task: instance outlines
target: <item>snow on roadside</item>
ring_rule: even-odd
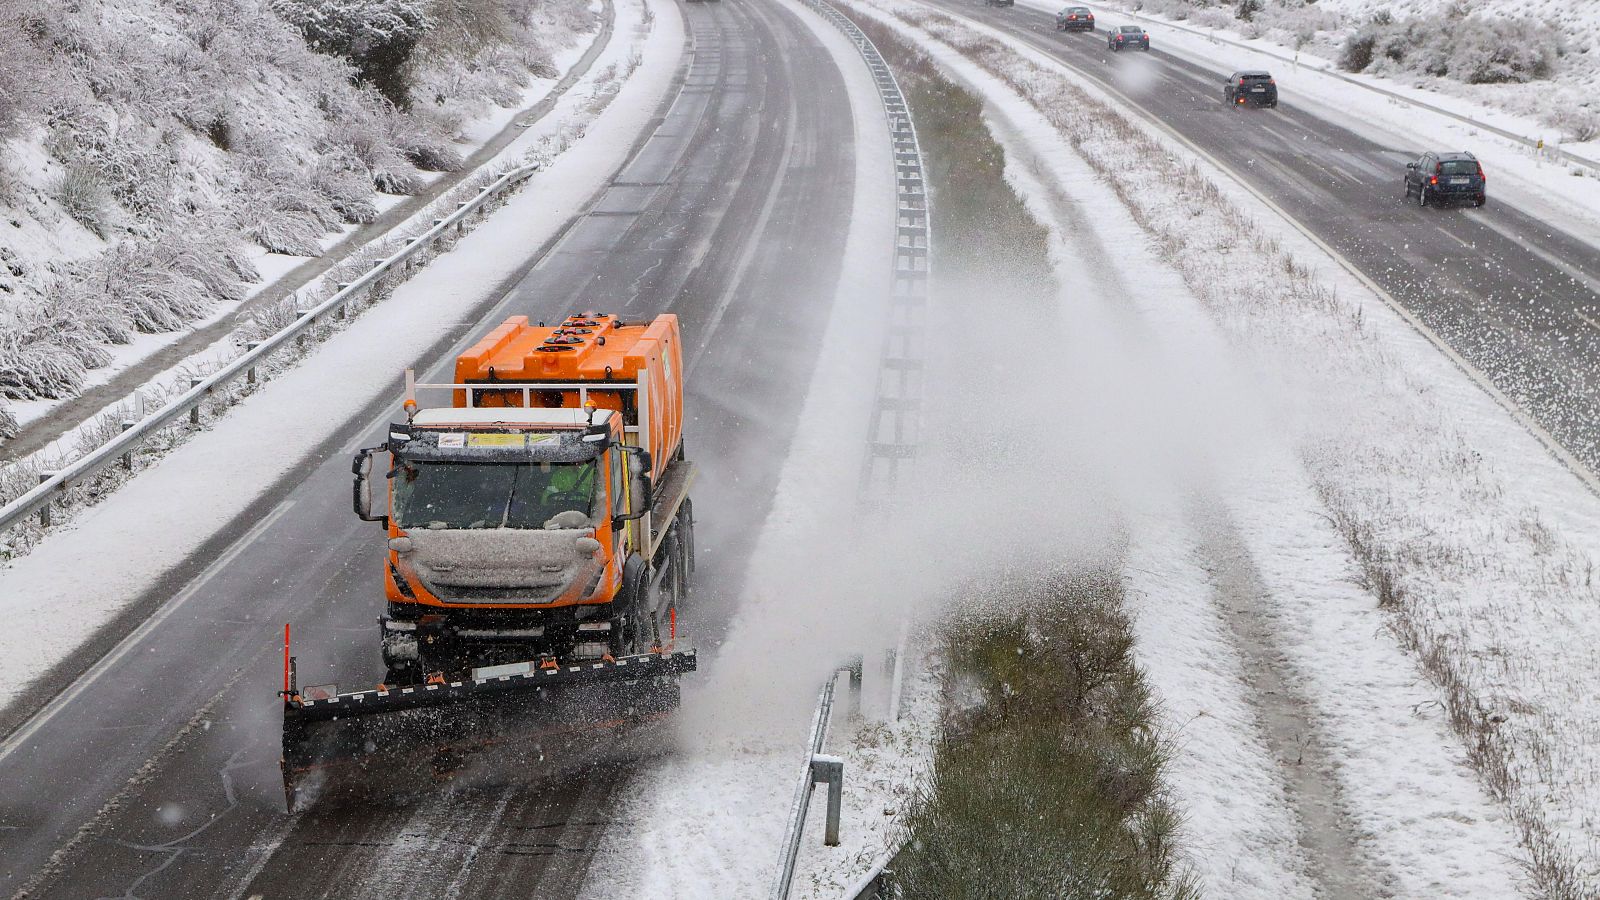
[[[215,423],[61,530],[52,532],[27,556],[0,570],[0,616],[13,624],[0,635],[0,706],[8,704],[31,682],[68,657],[90,636],[219,531],[286,474],[303,465],[307,454],[389,387],[390,379],[372,373],[396,373],[457,323],[525,260],[528,249],[549,240],[623,162],[636,134],[647,125],[668,88],[684,48],[678,7],[662,0],[625,1],[619,5],[618,34],[635,34],[645,8],[656,14],[656,25],[631,48],[618,41],[607,53],[642,55],[642,63],[582,137],[485,223],[395,291],[374,314],[361,317]],[[526,141],[587,118],[584,92],[574,90]]]
[[[744,582],[755,587],[702,675],[686,686],[674,754],[643,770],[627,788],[592,871],[606,874],[585,884],[585,898],[760,896],[771,886],[819,686],[829,670],[852,652],[867,652],[867,695],[881,697],[881,636],[897,634],[897,612],[872,593],[831,593],[819,571],[819,559],[842,565],[826,536],[847,540],[838,511],[853,509],[873,395],[862,387],[874,383],[887,313],[894,232],[893,172],[885,113],[867,69],[854,45],[806,8],[788,4],[826,46],[844,76],[855,125],[854,205],[838,289],[795,435]],[[930,721],[921,708],[893,727],[875,722],[870,700],[862,729],[848,721],[843,684],[827,751],[845,755],[845,805],[841,847],[821,848],[821,802],[813,802],[797,884],[848,883],[885,847],[897,791],[905,791],[916,748],[928,746],[915,732]]]

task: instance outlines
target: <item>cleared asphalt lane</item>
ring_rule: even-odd
[[[381,610],[381,533],[349,510],[348,449],[382,427],[393,407],[348,422],[217,558],[197,560],[162,618],[101,667],[92,689],[73,695],[0,765],[0,897],[32,884],[34,897],[561,897],[577,892],[631,760],[654,751],[649,730],[600,741],[549,742],[535,758],[513,760],[514,776],[451,782],[374,777],[355,787],[312,791],[295,815],[284,815],[277,766],[277,649],[283,621],[294,622],[303,682],[375,683],[382,678],[373,619]],[[842,78],[825,50],[791,12],[758,0],[685,6],[692,52],[654,131],[591,206],[482,317],[414,364],[429,379],[446,379],[454,348],[510,314],[548,320],[590,308],[643,318],[663,310],[679,313],[691,348],[687,446],[703,470],[695,496],[700,587],[685,616],[695,644],[712,651],[739,596],[742,563],[767,509],[830,308],[852,202],[853,124]]]
[[[1489,204],[1483,208],[1420,208],[1403,198],[1404,164],[1427,150],[1472,148],[1382,146],[1340,124],[1341,110],[1309,107],[1285,87],[1276,110],[1233,109],[1221,100],[1224,80],[1233,70],[1222,47],[1215,65],[1203,66],[1163,51],[1159,27],[1152,31],[1152,51],[1108,51],[1104,32],[1066,33],[1054,30],[1054,15],[1022,7],[987,8],[978,0],[929,0],[931,5],[1004,30],[1090,78],[1174,130],[1239,175],[1371,278],[1497,385],[1594,472],[1600,472],[1600,249],[1526,214],[1496,192],[1496,172],[1488,171]],[[1104,27],[1119,24],[1109,11],[1099,19]]]

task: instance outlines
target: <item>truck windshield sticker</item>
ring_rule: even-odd
[[[468,436],[467,445],[473,447],[519,447],[525,445],[525,436],[521,434],[472,434]],[[442,441],[440,447],[444,446]]]
[[[466,437],[465,433],[444,433],[439,435],[438,445],[441,449],[456,448],[464,448]]]

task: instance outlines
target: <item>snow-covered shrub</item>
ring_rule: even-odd
[[[1341,51],[1338,63],[1341,68],[1351,72],[1363,72],[1373,63],[1377,38],[1370,30],[1362,30],[1351,36],[1345,43]]]
[[[135,329],[144,333],[159,333],[177,330],[208,313],[215,300],[198,280],[167,267],[168,260],[161,254],[160,239],[128,241],[118,244],[103,255],[93,274],[99,293],[124,312]]]
[[[29,340],[8,333],[0,342],[0,394],[12,399],[22,400],[53,399],[72,395],[80,390],[87,371],[79,359],[52,335]]]
[[[319,240],[323,233],[313,217],[303,213],[268,208],[259,211],[248,231],[249,238],[270,253],[297,256],[313,257],[322,254]]]
[[[246,341],[263,341],[291,326],[302,316],[299,297],[291,296],[274,303],[254,308],[242,318],[238,331],[240,338]]]
[[[37,74],[43,57],[26,34],[31,25],[30,20],[31,4],[22,0],[0,0],[0,141],[16,136],[25,122],[35,113],[48,86],[40,83]]]
[[[92,233],[101,238],[106,238],[114,220],[111,192],[99,171],[88,162],[76,161],[69,164],[63,172],[50,186],[50,195],[67,214]]]
[[[70,301],[48,303],[28,306],[15,311],[0,334],[0,395],[17,400],[50,399],[70,395],[79,389],[88,370],[105,365],[111,357],[103,342],[106,332],[114,332],[126,340],[124,325],[107,311],[81,308]]]
[[[313,168],[311,184],[347,224],[365,224],[374,221],[378,214],[372,195],[375,186],[368,168],[348,149],[336,148],[320,156]]]
[[[1571,142],[1585,142],[1600,137],[1600,110],[1581,107],[1562,107],[1551,116],[1551,124],[1560,129],[1563,140]]]
[[[430,25],[426,4],[418,0],[272,0],[273,8],[304,35],[308,44],[316,50],[345,58],[355,65],[362,78],[398,106],[404,107],[409,101],[405,70],[413,49]]]
[[[1551,77],[1565,41],[1560,29],[1546,22],[1523,19],[1488,20],[1452,13],[1447,20],[1411,18],[1397,20],[1385,13],[1355,31],[1346,41],[1340,59],[1341,66],[1350,71],[1410,71],[1477,84],[1532,81]]]

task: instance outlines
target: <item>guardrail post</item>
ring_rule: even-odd
[[[299,332],[296,337],[296,345],[299,350],[304,350],[307,342],[309,327]],[[310,316],[310,310],[301,312],[299,318],[306,318]]]
[[[861,718],[862,702],[863,670],[864,666],[863,657],[857,655],[848,667],[849,676],[850,714],[853,719]]]
[[[121,456],[121,464],[125,470],[132,471],[133,467],[133,452],[131,449]],[[132,429],[135,424],[134,420],[124,420],[120,424],[122,432],[126,432]]]
[[[190,421],[191,425],[197,426],[201,424],[201,409],[202,403],[197,400],[196,404],[190,410]],[[192,377],[188,380],[191,391],[202,383],[203,379]]]
[[[842,805],[843,771],[843,761],[841,757],[815,754],[811,758],[812,783],[826,783],[828,787],[824,840],[825,846],[838,846],[840,842],[839,834]]]
[[[257,366],[251,366],[247,369],[246,376],[247,384],[254,385],[257,381]],[[261,346],[261,342],[257,341],[251,341],[246,343],[246,348],[247,352],[252,352]]]
[[[50,528],[52,520],[52,501],[48,500],[39,508],[39,519],[41,528]],[[40,484],[44,484],[56,475],[56,471],[41,471],[38,476]]]

